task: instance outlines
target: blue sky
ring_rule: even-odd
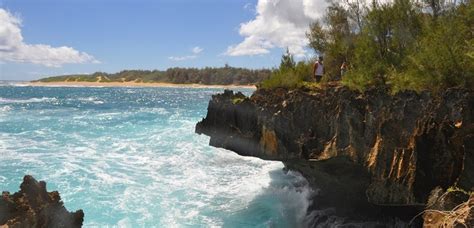
[[[96,71],[115,72],[126,69],[165,69],[171,67],[189,67],[224,66],[225,62],[233,66],[252,68],[270,68],[278,65],[281,55],[286,47],[290,47],[290,51],[302,58],[308,58],[312,54],[306,47],[305,29],[309,23],[317,17],[322,5],[312,6],[315,1],[301,0],[277,0],[273,1],[251,0],[113,0],[0,0],[0,57],[0,80],[31,80],[45,76],[76,73],[91,73]]]

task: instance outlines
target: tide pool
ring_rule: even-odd
[[[208,102],[212,95],[224,89],[186,88],[124,88],[50,87],[17,86],[13,84],[2,84],[0,88],[0,189],[16,193],[25,174],[33,175],[37,180],[46,180],[48,191],[58,190],[69,212],[83,208],[85,215],[84,227],[104,226],[139,227],[302,227],[311,192],[304,178],[293,172],[283,172],[283,163],[238,156],[233,152],[208,146],[209,137],[193,133],[195,124],[206,115]],[[251,94],[252,89],[238,89],[247,94]]]

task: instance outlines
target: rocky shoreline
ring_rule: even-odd
[[[19,192],[12,194],[8,192],[2,192],[2,196],[0,199],[0,227],[69,227],[73,228],[82,226],[84,218],[84,214],[82,210],[79,210],[75,212],[68,212],[64,206],[59,194],[57,191],[47,192],[45,182],[35,180],[32,176],[26,175],[23,180]]]
[[[472,91],[467,89],[449,89],[438,95],[406,91],[392,95],[386,88],[377,88],[361,93],[336,85],[318,89],[304,89],[290,90],[284,89],[258,90],[249,98],[240,93],[229,91],[214,96],[209,104],[207,116],[196,125],[196,133],[210,135],[210,145],[225,148],[244,156],[252,156],[264,159],[282,161],[288,169],[299,171],[319,193],[314,196],[313,204],[308,212],[310,219],[308,226],[339,224],[371,226],[384,225],[393,227],[422,226],[422,216],[412,219],[429,207],[428,202],[434,189],[440,189],[443,193],[453,186],[472,192],[474,188],[474,97]]]

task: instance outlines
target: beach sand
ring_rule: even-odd
[[[189,88],[230,88],[228,89],[237,88],[245,88],[254,89],[257,87],[253,85],[214,85],[192,84],[184,84],[162,83],[153,83],[131,82],[27,82],[26,85],[37,86],[65,86],[65,87],[69,86],[74,87],[74,86],[95,87],[165,87],[184,88],[182,87]]]

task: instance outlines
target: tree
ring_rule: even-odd
[[[352,31],[356,30],[350,22],[349,13],[347,9],[337,1],[330,2],[330,4],[322,21],[316,21],[310,25],[309,31],[306,35],[309,40],[309,45],[313,48],[315,52],[324,55],[325,67],[325,76],[330,80],[334,80],[338,78],[340,72],[339,69],[340,65],[350,57],[354,47],[354,36]]]
[[[285,54],[282,55],[282,57],[280,65],[280,69],[281,71],[285,71],[290,70],[295,68],[296,63],[295,63],[293,55],[290,53],[288,48],[287,47]]]
[[[339,66],[344,59],[348,61],[350,68],[342,81],[347,85],[362,90],[370,86],[382,85],[391,87],[395,91],[406,89],[424,90],[422,89],[437,90],[454,86],[473,86],[474,61],[472,24],[474,24],[474,10],[470,0],[396,0],[389,2],[372,1],[370,5],[365,5],[358,0],[346,0],[341,2],[331,1],[323,20],[316,21],[310,25],[308,35],[309,45],[317,53],[324,53],[326,74],[331,78],[339,73]]]

